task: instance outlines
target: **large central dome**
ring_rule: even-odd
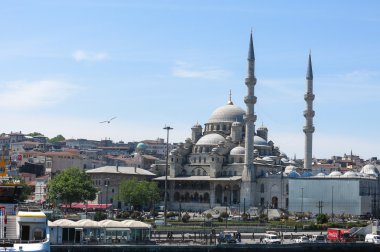
[[[218,108],[212,113],[210,119],[209,117],[208,123],[231,122],[239,122],[243,123],[243,116],[245,115],[245,111],[239,107],[230,103],[228,104]]]

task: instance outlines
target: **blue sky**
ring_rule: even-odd
[[[306,87],[305,77],[309,50],[311,49],[314,73],[315,111],[314,157],[325,158],[351,152],[366,158],[380,155],[378,144],[380,139],[378,110],[380,106],[379,93],[380,17],[378,1],[150,1],[47,1],[37,0],[32,1],[2,1],[0,11],[0,109],[2,116],[1,132],[21,131],[26,134],[37,130],[50,138],[60,134],[67,138],[85,138],[97,140],[109,138],[115,141],[138,141],[146,139],[165,138],[166,132],[162,129],[166,123],[175,129],[170,134],[170,141],[180,142],[191,135],[191,126],[198,122],[203,125],[214,110],[227,102],[230,88],[235,105],[245,108],[243,98],[246,93],[245,83],[249,34],[253,28],[256,64],[257,125],[265,124],[269,129],[269,137],[286,154],[300,158],[304,156],[303,111],[306,105],[303,97]],[[114,116],[118,117],[109,124],[98,123]]]

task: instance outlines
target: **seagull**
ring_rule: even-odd
[[[113,119],[117,118],[115,117],[112,118],[108,120],[102,121],[99,123],[110,123]]]

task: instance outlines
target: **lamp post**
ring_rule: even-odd
[[[105,183],[106,181],[106,186],[105,184],[106,190],[106,203],[105,208],[106,206],[107,217],[108,215],[108,192],[109,182],[109,178],[106,178]]]
[[[301,191],[301,212],[303,215],[303,189],[304,189],[302,186]]]
[[[333,205],[333,198],[334,190],[334,186],[332,186],[332,193],[331,197],[332,197],[331,212],[331,216],[332,220],[334,220],[334,216]]]
[[[173,129],[169,126],[165,126],[163,129],[167,131],[167,136],[166,153],[166,158],[165,175],[165,180],[164,197],[164,223],[165,227],[167,223],[167,216],[166,218],[167,212],[167,181],[168,169],[168,165],[169,147],[169,131]]]

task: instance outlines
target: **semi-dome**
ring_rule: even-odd
[[[261,137],[256,135],[255,137],[254,135],[254,145],[263,145],[267,146],[268,144],[266,140]]]
[[[238,147],[234,147],[230,152],[230,155],[244,155],[245,153],[245,148],[241,146],[236,146]]]
[[[231,122],[238,122],[242,123],[244,122],[243,117],[245,115],[245,111],[239,107],[235,105],[231,104],[228,104],[223,106],[216,109],[211,115],[207,123]]]
[[[338,171],[334,171],[332,172],[327,176],[332,177],[337,177],[342,176],[342,173]]]
[[[226,139],[222,136],[218,134],[214,133],[210,134],[208,134],[201,137],[196,144],[197,145],[218,145],[218,143],[222,141],[224,142],[225,140]]]

